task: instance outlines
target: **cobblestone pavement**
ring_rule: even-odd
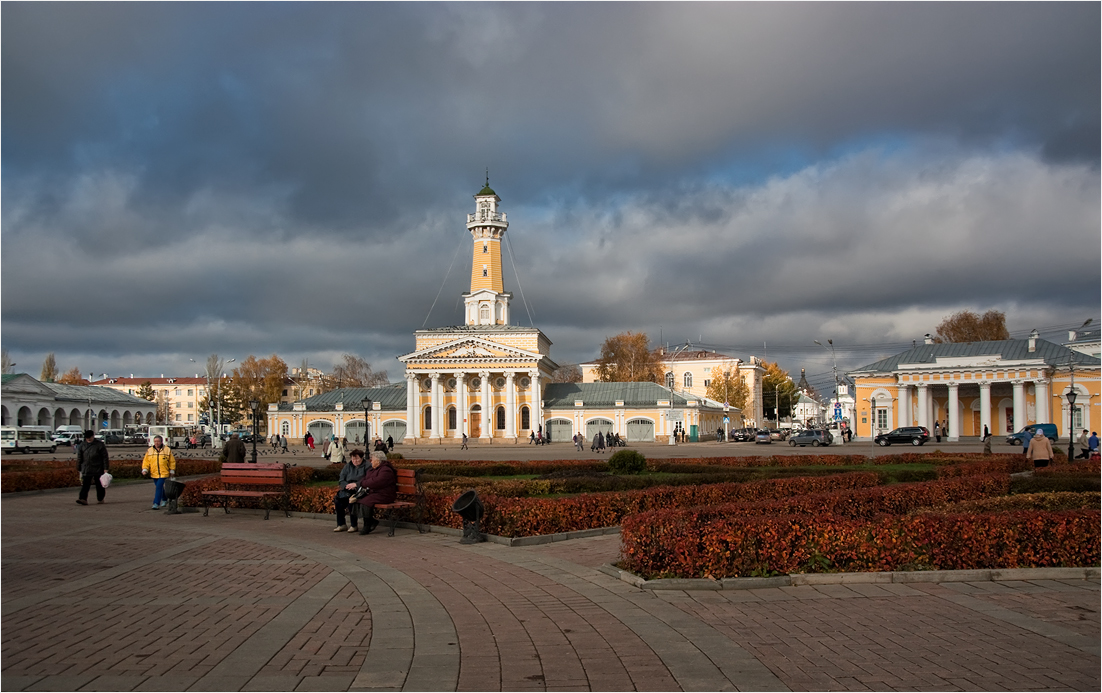
[[[1097,580],[903,585],[830,585],[739,591],[645,592],[595,570],[617,558],[618,536],[606,536],[527,548],[459,545],[456,537],[399,530],[397,536],[333,533],[332,522],[241,513],[166,515],[148,508],[153,486],[141,483],[109,489],[106,505],[76,506],[76,491],[5,497],[2,502],[2,690],[1000,690],[1100,690],[1099,584]]]

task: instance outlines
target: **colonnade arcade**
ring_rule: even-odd
[[[537,429],[542,423],[541,396],[541,374],[538,368],[523,369],[511,368],[503,370],[484,368],[473,370],[408,370],[405,375],[407,386],[407,436],[435,439],[452,438],[461,439],[465,433],[469,438],[482,439],[498,438],[515,439]]]
[[[896,386],[878,387],[869,397],[873,415],[873,426],[876,431],[903,426],[924,426],[932,432],[935,422],[947,423],[947,436],[951,442],[962,436],[981,436],[985,429],[996,435],[1011,433],[1030,423],[1051,422],[1050,401],[1050,380],[1040,369],[996,371],[934,372],[898,374]]]

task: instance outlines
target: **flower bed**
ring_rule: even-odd
[[[946,514],[926,513],[864,520],[838,517],[801,515],[719,518],[700,524],[685,523],[670,530],[680,539],[655,556],[647,551],[647,546],[635,541],[641,521],[640,516],[625,519],[622,530],[625,548],[622,567],[645,577],[736,577],[815,572],[855,572],[909,570],[938,570],[1062,566],[1095,566],[1099,564],[1100,514],[1096,509],[1051,512],[1029,511],[979,514]]]
[[[38,470],[30,469],[23,471],[5,471],[0,474],[0,488],[4,493],[62,488],[77,486],[81,483],[74,459],[60,463],[49,463],[37,465],[45,468]],[[189,460],[177,461],[177,475],[182,476],[216,473],[220,470],[220,463],[215,460]],[[130,479],[141,478],[141,463],[132,461],[121,462],[115,461],[110,464],[110,472],[115,479]]]

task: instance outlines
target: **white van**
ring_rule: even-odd
[[[182,426],[156,425],[150,425],[148,432],[148,445],[152,446],[154,441],[154,437],[161,436],[166,447],[177,448],[182,446],[186,448],[189,438],[189,433],[187,428]]]
[[[0,430],[0,450],[4,451],[29,453],[36,452],[55,452],[58,444],[50,438],[48,432],[39,427],[34,428],[3,426]]]

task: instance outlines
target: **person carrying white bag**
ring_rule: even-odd
[[[81,489],[76,503],[82,505],[88,505],[87,499],[92,483],[96,485],[97,502],[101,504],[105,502],[106,486],[110,483],[108,451],[104,442],[96,439],[94,430],[85,430],[84,435],[84,443],[79,446],[77,453],[77,467],[80,473],[82,481]],[[103,477],[107,477],[107,484],[103,482]]]

